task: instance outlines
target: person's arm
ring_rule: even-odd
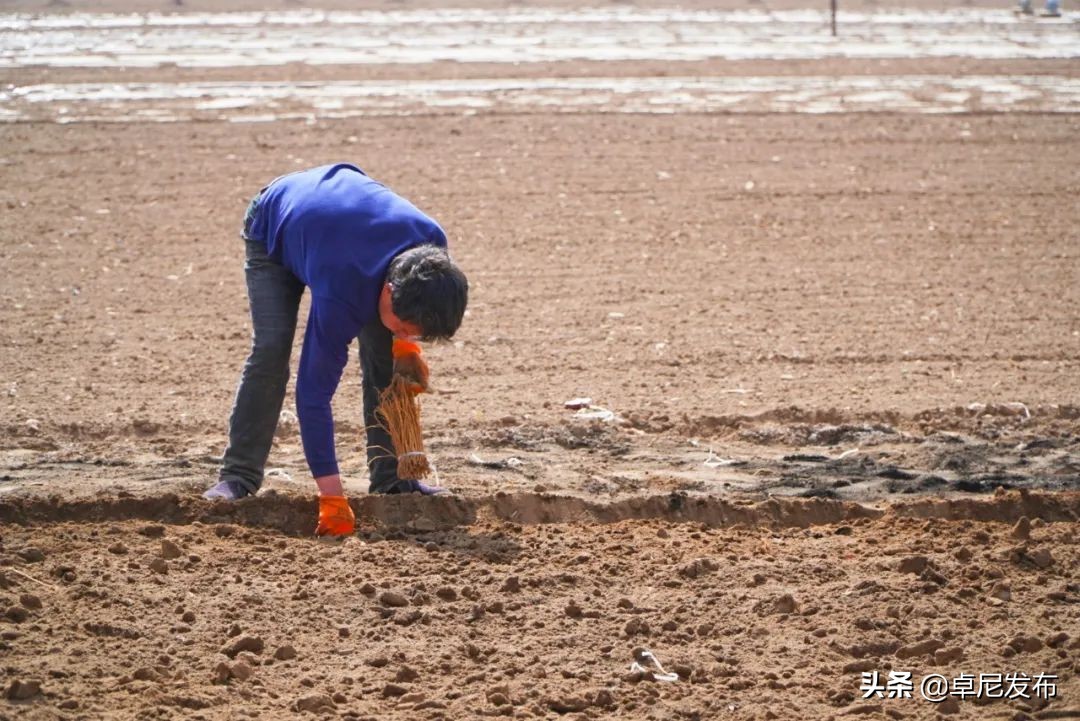
[[[318,525],[316,531],[320,535],[350,535],[354,529],[354,515],[345,498],[336,458],[331,402],[347,363],[349,346],[355,334],[355,321],[345,308],[334,303],[313,299],[304,339],[296,388],[297,410],[305,455],[320,492]]]
[[[349,345],[355,336],[353,320],[346,310],[337,304],[314,298],[312,304],[303,342],[296,387],[296,404],[304,452],[313,477],[318,478],[335,475],[339,473],[334,444],[334,425],[331,407],[331,402],[347,363]]]
[[[336,473],[315,478],[315,482],[319,490],[320,495],[325,496],[343,496],[344,492],[340,474]]]

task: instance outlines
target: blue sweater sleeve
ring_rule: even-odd
[[[331,407],[331,401],[339,383],[348,358],[349,346],[360,330],[357,322],[346,306],[315,297],[312,302],[301,353],[296,390],[297,411],[304,450],[311,472],[315,478],[338,473],[334,440],[334,424]]]

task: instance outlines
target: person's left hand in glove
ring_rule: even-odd
[[[319,515],[316,534],[320,536],[344,536],[353,535],[355,528],[355,517],[346,497],[342,496],[319,496]]]
[[[320,536],[344,536],[353,535],[355,528],[355,516],[342,489],[340,475],[317,477],[316,482],[320,490],[319,505],[319,514],[316,534]]]
[[[401,375],[408,381],[410,393],[417,394],[427,391],[429,382],[429,369],[423,357],[420,346],[413,342],[399,338],[395,338],[392,347],[394,372]]]

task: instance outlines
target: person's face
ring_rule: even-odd
[[[391,283],[385,283],[379,296],[379,311],[380,321],[394,336],[405,340],[416,341],[423,335],[423,330],[417,324],[402,320],[393,313],[391,296],[392,288]]]

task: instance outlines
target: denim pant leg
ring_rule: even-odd
[[[297,316],[304,285],[286,268],[268,257],[263,243],[245,238],[247,248],[245,270],[253,328],[252,348],[243,370],[229,422],[229,441],[220,475],[221,480],[237,480],[253,492],[261,486],[264,471],[286,392],[290,371],[290,356],[297,323]]]
[[[378,423],[375,412],[378,405],[380,392],[390,384],[393,371],[392,345],[393,335],[377,318],[364,327],[359,336],[359,353],[361,361],[364,420],[367,430],[367,454],[369,470],[369,493],[386,493],[397,484],[397,461],[391,437]]]

